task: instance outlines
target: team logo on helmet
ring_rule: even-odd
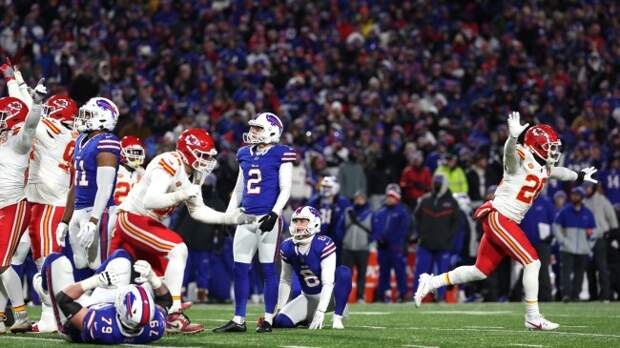
[[[277,117],[276,117],[272,114],[267,114],[266,117],[267,121],[272,125],[281,128],[283,128],[283,126]]]
[[[109,110],[114,116],[117,116],[117,112],[114,106],[113,106],[105,100],[101,99],[98,99],[95,104],[105,110]]]
[[[309,211],[316,217],[320,217],[320,214],[318,210],[317,209],[313,207],[309,207]]]
[[[10,112],[11,117],[12,116],[18,113],[22,110],[22,105],[20,102],[16,101],[11,101],[13,102],[8,103],[6,107]]]

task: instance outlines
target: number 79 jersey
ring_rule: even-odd
[[[296,161],[296,154],[290,147],[278,144],[273,146],[265,153],[258,155],[253,146],[245,146],[240,149],[237,154],[237,159],[243,172],[244,184],[241,206],[247,214],[262,215],[271,212],[280,192],[279,185],[279,171],[282,163],[291,162]]]
[[[519,224],[527,212],[546,184],[550,175],[550,169],[546,166],[541,166],[535,159],[530,151],[521,145],[517,145],[517,153],[519,164],[516,173],[508,174],[505,169],[503,178],[496,190],[492,205],[498,212]]]
[[[322,271],[321,266],[321,261],[335,252],[336,248],[335,244],[330,237],[322,235],[315,235],[311,242],[310,248],[307,254],[302,254],[297,247],[291,238],[284,241],[280,248],[280,254],[283,262],[290,264],[298,278],[300,282],[303,292],[311,295],[320,294],[322,289],[321,276]]]
[[[146,325],[136,332],[128,332],[124,329],[119,320],[114,305],[112,304],[103,303],[94,305],[90,307],[88,312],[83,319],[83,328],[81,334],[81,340],[85,343],[116,344],[128,343],[131,344],[145,344],[160,339],[165,334],[166,316],[165,311],[160,307],[156,305],[154,318]]]

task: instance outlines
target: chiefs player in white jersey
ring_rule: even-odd
[[[0,273],[2,277],[0,284],[0,311],[4,310],[8,298],[19,298],[22,290],[19,283],[15,284],[16,273],[9,271],[10,262],[21,236],[27,227],[30,215],[25,198],[26,173],[28,166],[28,153],[31,149],[36,127],[41,115],[42,102],[47,92],[43,83],[45,79],[41,79],[35,89],[31,91],[32,105],[29,109],[23,101],[13,97],[6,97],[0,98]],[[30,329],[30,324],[24,304],[17,301],[12,301],[16,320],[10,331],[18,332]],[[3,64],[0,69],[7,83],[16,86],[12,68],[9,64]],[[4,313],[0,313],[0,330],[4,330]]]
[[[114,201],[116,206],[119,206],[127,196],[136,183],[139,181],[144,174],[144,169],[142,166],[145,159],[145,150],[141,139],[135,136],[126,136],[121,139],[121,164],[118,169],[115,189],[114,194]]]
[[[490,275],[506,255],[524,265],[523,278],[524,297],[526,302],[525,327],[531,330],[556,330],[560,325],[547,320],[540,314],[538,306],[538,278],[540,263],[537,253],[518,224],[544,187],[549,178],[553,178],[565,181],[575,181],[578,185],[585,181],[598,182],[591,176],[597,171],[592,166],[577,173],[567,168],[556,166],[561,155],[561,141],[551,126],[543,124],[532,126],[520,124],[520,116],[518,112],[512,112],[508,117],[509,136],[504,149],[504,176],[495,193],[494,199],[483,204],[474,214],[474,218],[481,221],[484,233],[481,240],[475,265],[459,267],[449,272],[436,276],[422,274],[419,279],[419,286],[415,296],[416,307],[420,305],[424,297],[429,293],[442,286],[481,280]]]
[[[118,209],[118,217],[111,250],[122,248],[128,251],[134,258],[147,260],[152,266],[158,276],[164,276],[164,282],[170,290],[173,302],[167,324],[167,330],[172,332],[195,333],[205,329],[199,324],[191,324],[182,313],[181,296],[182,281],[188,253],[187,247],[179,235],[165,226],[162,222],[180,203],[185,203],[192,218],[204,223],[227,224],[241,224],[255,221],[255,217],[242,213],[239,209],[226,213],[216,211],[204,205],[202,198],[200,184],[201,179],[213,169],[217,163],[215,157],[217,153],[213,140],[204,129],[186,129],[180,136],[177,143],[177,150],[158,155],[147,166],[144,176],[133,188]]]

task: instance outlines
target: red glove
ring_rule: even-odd
[[[1,65],[0,68],[0,72],[3,76],[6,82],[10,81],[10,80],[14,79],[14,73],[13,68],[11,62],[9,58],[6,58],[6,63]]]

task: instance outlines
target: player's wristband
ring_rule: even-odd
[[[85,291],[96,288],[98,285],[98,274],[95,275],[90,277],[79,282],[80,285],[84,291]]]
[[[148,280],[153,289],[157,289],[161,287],[162,286],[162,282],[161,278],[154,273],[152,273]]]
[[[584,182],[585,174],[587,174],[583,171],[579,171],[581,172],[578,172],[578,176],[575,182],[575,185],[579,186],[580,185]]]

